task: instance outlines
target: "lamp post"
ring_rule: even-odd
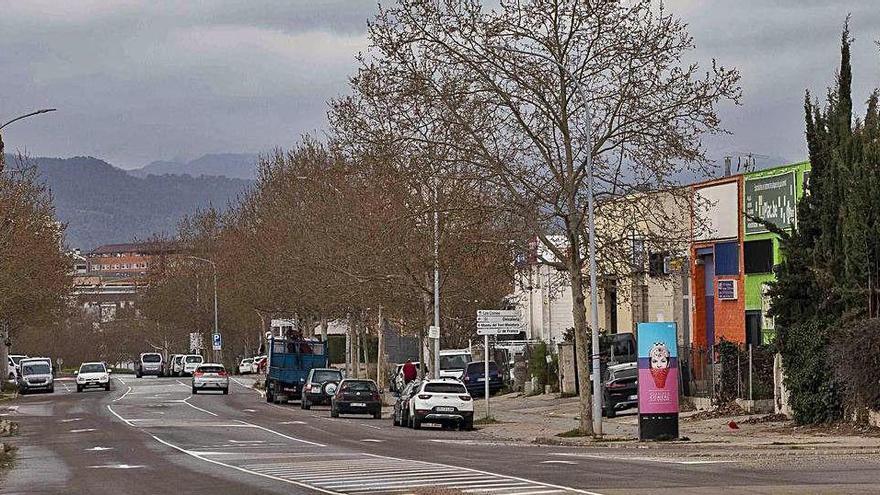
[[[592,414],[594,435],[602,435],[602,406],[601,369],[599,345],[599,329],[597,275],[594,197],[595,184],[592,161],[592,116],[587,94],[578,80],[565,64],[547,55],[505,46],[493,46],[501,50],[544,59],[556,65],[571,79],[579,96],[583,102],[586,119],[586,144],[587,150],[584,161],[587,177],[588,229],[588,253],[590,269],[591,336],[592,344],[593,383]]]
[[[218,312],[218,294],[217,271],[216,263],[208,259],[195,256],[186,256],[188,258],[208,263],[212,266],[213,270],[214,303],[214,333],[219,335]]]

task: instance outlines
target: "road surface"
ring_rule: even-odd
[[[59,382],[53,395],[27,395],[0,409],[0,414],[21,423],[21,435],[12,441],[19,446],[18,463],[0,484],[1,494],[74,494],[105,495],[170,493],[207,494],[285,494],[484,493],[492,495],[619,494],[790,493],[876,493],[880,482],[880,461],[877,454],[828,454],[790,450],[772,453],[726,452],[707,457],[639,449],[637,445],[579,448],[499,442],[488,439],[479,433],[393,427],[390,420],[351,416],[331,420],[326,406],[304,411],[296,405],[279,406],[268,403],[242,379],[235,380],[228,396],[205,392],[192,397],[188,379],[116,377],[111,391],[75,392],[72,382]]]

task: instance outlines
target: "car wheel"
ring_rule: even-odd
[[[382,418],[382,414],[381,409],[373,414],[373,418],[376,419],[380,419]]]
[[[271,403],[273,402],[273,398],[270,389],[269,391],[267,388],[265,397],[267,403]]]
[[[224,388],[222,391],[223,395],[228,395],[229,390],[228,388]]]
[[[110,391],[111,389],[111,387],[109,383],[106,385],[105,386],[105,391]]]
[[[54,386],[48,389],[48,393],[53,394],[54,392]]]
[[[8,381],[13,381],[15,380],[15,376],[14,373],[9,373],[8,377]]]
[[[198,391],[195,387],[192,387],[192,393],[193,395],[197,395]]]
[[[136,378],[142,378],[142,374],[139,372],[136,373]]]
[[[463,431],[472,431],[473,429],[473,420],[471,419],[472,420],[467,420],[463,422],[460,428]]]
[[[398,416],[396,412],[395,412],[393,413],[392,414],[392,420],[393,426],[399,427],[400,425],[401,427],[401,422],[399,421]]]
[[[422,423],[420,419],[416,416],[412,416],[412,428],[416,430],[417,430],[421,429]]]
[[[334,408],[332,408],[330,414],[332,418],[338,418],[339,416],[339,411]]]
[[[301,403],[301,408],[305,410],[310,410],[311,406],[311,404],[307,397],[303,397]]]
[[[84,389],[80,386],[78,384],[76,388],[77,393],[81,393],[83,390]]]

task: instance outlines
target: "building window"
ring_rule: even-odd
[[[743,250],[744,254],[744,268],[746,274],[771,273],[773,268],[773,243],[771,239],[744,242]]]
[[[669,273],[669,271],[666,263],[669,256],[667,252],[661,252],[657,253],[651,253],[649,257],[649,276],[654,277],[658,277],[663,276]]]
[[[739,263],[739,244],[735,242],[729,242],[725,243],[717,243],[715,246],[715,276],[722,276],[739,275],[740,270]]]

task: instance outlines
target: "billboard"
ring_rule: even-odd
[[[796,187],[795,172],[768,177],[748,179],[745,181],[744,196],[744,210],[747,215],[760,218],[781,228],[788,229],[794,225],[796,210]],[[765,226],[746,217],[745,222],[745,230],[746,234],[762,233],[767,231]]]
[[[694,202],[695,215],[694,220],[694,238],[699,241],[706,240],[737,238],[739,233],[738,228],[739,224],[738,185],[736,181],[697,188],[695,191]]]
[[[638,349],[638,398],[640,415],[653,414],[676,414],[676,423],[679,410],[679,375],[676,328],[675,323],[667,322],[638,323],[637,345]]]

